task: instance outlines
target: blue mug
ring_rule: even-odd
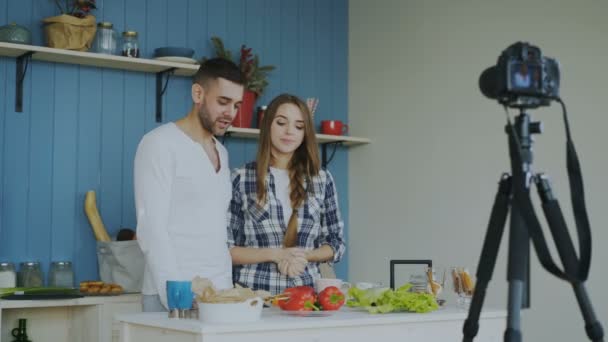
[[[182,281],[168,280],[166,283],[167,297],[167,301],[168,307],[170,311],[175,309],[186,310],[191,309],[194,295],[191,289],[191,281]]]

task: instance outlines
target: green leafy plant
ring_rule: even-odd
[[[348,293],[351,298],[346,305],[350,307],[359,307],[364,309],[373,314],[405,311],[423,313],[434,311],[438,309],[439,307],[435,298],[432,294],[424,293],[410,292],[412,284],[408,283],[395,290],[388,288],[376,288],[364,290],[354,287],[349,289]]]
[[[265,89],[268,85],[268,73],[276,68],[271,65],[260,66],[259,57],[258,55],[252,53],[252,48],[247,48],[247,45],[242,45],[240,49],[240,54],[238,62],[238,65],[245,78],[245,89],[249,90],[255,93],[258,97],[262,95]],[[211,40],[215,50],[215,56],[221,58],[227,59],[236,63],[233,59],[231,51],[226,48],[221,38],[214,36]]]
[[[62,1],[58,0],[53,0],[63,15],[64,14],[74,16],[79,18],[83,18],[90,14],[91,10],[96,9],[95,0],[66,0]]]

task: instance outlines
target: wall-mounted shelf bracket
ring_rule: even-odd
[[[15,100],[15,112],[23,112],[23,82],[26,75],[29,64],[31,57],[34,52],[30,51],[16,57],[16,77]]]
[[[344,143],[341,141],[333,141],[335,142],[330,142],[322,143],[322,167],[325,169],[332,160],[336,152],[337,147],[342,145]],[[328,145],[333,145],[333,148],[330,156],[328,158],[327,153],[327,151]]]
[[[162,98],[165,92],[171,75],[173,75],[176,69],[177,68],[169,68],[169,69],[162,71],[156,73],[156,122],[162,122]],[[163,78],[166,74],[167,78],[163,86]]]

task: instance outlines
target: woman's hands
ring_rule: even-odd
[[[293,277],[301,275],[304,271],[308,262],[306,255],[308,255],[306,251],[300,248],[282,248],[280,249],[276,249],[275,256],[273,260],[277,265],[280,273],[289,277]]]

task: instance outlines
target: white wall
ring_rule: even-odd
[[[482,96],[477,83],[481,71],[494,63],[503,49],[519,40],[528,41],[540,47],[545,54],[559,59],[562,69],[561,95],[568,106],[573,134],[585,176],[586,196],[594,241],[592,268],[588,287],[596,312],[604,324],[608,324],[608,276],[601,265],[608,255],[603,243],[608,237],[606,200],[608,165],[608,115],[604,109],[608,76],[608,1],[490,1],[472,0],[380,1],[349,0],[349,122],[352,135],[372,138],[372,144],[351,149],[349,160],[350,184],[350,277],[352,281],[369,280],[388,281],[388,259],[432,258],[439,266],[463,264],[475,270],[500,173],[509,169],[503,111],[497,103]],[[525,341],[586,341],[582,319],[569,285],[543,271],[533,251],[532,256],[532,309],[524,311],[523,331]],[[565,164],[565,138],[559,105],[529,112],[544,123],[545,133],[536,137],[534,170],[547,172],[554,180],[554,189],[573,229]],[[506,242],[504,238],[486,304],[503,307],[506,300]]]

